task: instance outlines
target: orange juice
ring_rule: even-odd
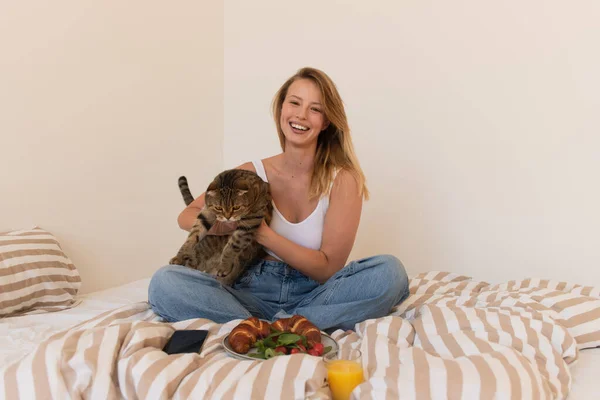
[[[350,394],[356,386],[363,382],[363,371],[362,367],[358,362],[350,360],[340,360],[332,360],[327,366],[328,376],[328,381],[334,400],[346,400],[350,398]]]

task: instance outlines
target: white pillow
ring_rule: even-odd
[[[43,312],[57,311],[72,307],[75,303],[75,297],[81,285],[81,279],[76,268],[60,247],[58,240],[49,232],[38,227],[28,230],[22,230],[0,233],[0,317]]]

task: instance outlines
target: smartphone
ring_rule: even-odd
[[[178,330],[173,334],[163,349],[167,354],[194,353],[199,353],[208,334],[208,330]]]

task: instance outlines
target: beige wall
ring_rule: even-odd
[[[346,102],[356,147],[369,181],[373,199],[366,204],[353,258],[391,252],[402,259],[411,273],[433,269],[450,270],[493,281],[536,275],[600,285],[598,226],[600,222],[599,155],[600,61],[597,46],[600,6],[591,1],[568,5],[558,2],[508,4],[474,1],[443,3],[363,1],[290,3],[272,0],[209,2],[97,2],[89,1],[0,3],[0,162],[1,179],[0,230],[40,225],[56,233],[82,273],[85,292],[146,277],[169,259],[186,235],[176,227],[176,216],[183,206],[176,187],[177,176],[187,174],[196,195],[220,169],[279,151],[269,109],[271,98],[283,80],[304,64],[322,68],[335,79]]]
[[[225,86],[224,163],[227,168],[252,158],[266,157],[278,151],[278,143],[268,106],[280,83],[305,64],[324,69],[337,83],[345,101],[356,146],[372,192],[372,200],[366,203],[353,257],[392,252],[403,261],[410,273],[434,269],[449,270],[492,281],[514,279],[526,276],[546,277],[600,285],[600,188],[598,174],[600,170],[600,76],[599,29],[600,7],[597,2],[502,2],[480,1],[426,2],[362,1],[326,2],[307,0],[300,2],[226,0],[225,5]]]
[[[39,225],[55,233],[81,272],[84,291],[95,290],[149,276],[176,252],[186,235],[177,226],[175,218],[184,205],[176,185],[179,175],[186,174],[197,195],[222,166],[223,98],[223,5],[218,2],[179,1],[174,3],[138,1],[131,2],[78,0],[57,2],[0,2],[0,167],[1,183],[0,231]]]

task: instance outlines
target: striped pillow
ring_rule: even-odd
[[[14,315],[56,311],[72,307],[75,303],[75,297],[81,285],[81,281],[78,271],[71,261],[62,250],[56,238],[50,233],[38,227],[30,230],[23,230],[0,233],[0,318]]]

